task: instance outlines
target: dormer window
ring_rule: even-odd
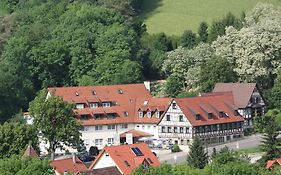
[[[90,103],[90,108],[98,108],[98,103]]]
[[[147,117],[150,118],[151,118],[151,111],[148,111],[147,113]]]
[[[222,118],[226,116],[224,112],[220,111],[222,112],[219,112],[219,117]]]
[[[78,103],[77,105],[76,103],[76,108],[79,109],[83,109],[84,108],[84,104],[82,103]]]
[[[111,106],[110,102],[102,102],[102,107],[110,107]]]
[[[238,116],[239,114],[238,110],[234,110],[234,116]]]
[[[143,118],[141,117],[143,117],[143,112],[141,111],[139,111],[139,117]]]
[[[158,110],[156,113],[156,118],[160,118],[160,112]]]
[[[196,114],[195,116],[196,120],[201,120],[201,115],[200,114]]]
[[[208,113],[208,119],[212,119],[213,118],[213,114],[212,113]]]

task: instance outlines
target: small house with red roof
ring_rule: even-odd
[[[245,127],[249,127],[253,125],[253,117],[255,116],[260,117],[264,114],[265,108],[265,103],[259,90],[256,83],[217,83],[213,89],[213,93],[219,93],[232,92],[234,100],[234,104],[238,107],[238,112],[245,118],[244,125]]]
[[[279,158],[272,160],[268,160],[266,165],[266,169],[270,169],[270,170],[274,168],[274,166],[281,166],[281,158]]]
[[[52,166],[54,170],[56,175],[63,175],[67,173],[71,173],[75,175],[84,173],[85,174],[90,174],[90,172],[86,166],[78,157],[74,156],[73,157],[65,158],[67,159],[55,160],[51,161],[51,166]]]
[[[159,123],[159,137],[168,140],[170,140],[175,143],[183,144],[187,144],[194,139],[195,135],[209,143],[213,143],[222,142],[240,137],[243,135],[243,124],[244,120],[242,116],[238,113],[238,107],[234,103],[232,93],[224,93],[215,95],[194,97],[188,98],[177,98],[173,100],[170,106],[166,112],[162,117]]]
[[[146,167],[152,166],[155,167],[160,166],[160,162],[157,158],[151,151],[148,146],[144,143],[139,143],[135,144],[128,144],[116,146],[107,146],[103,149],[89,168],[92,172],[94,174],[99,174],[99,172],[103,172],[103,175],[129,175],[138,167],[142,165]]]

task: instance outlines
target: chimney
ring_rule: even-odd
[[[75,153],[72,154],[73,164],[76,164],[76,157]]]
[[[144,81],[144,84],[147,90],[150,92],[151,88],[150,90],[150,81]]]

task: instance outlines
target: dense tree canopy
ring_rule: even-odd
[[[50,163],[48,160],[32,159],[27,157],[23,158],[19,156],[14,156],[10,158],[0,159],[0,175],[53,175],[54,173],[51,166],[50,167]]]
[[[1,155],[0,153],[0,158],[7,158],[13,155],[17,155],[22,154],[25,150],[27,146],[27,145],[31,143],[32,147],[39,152],[39,146],[37,134],[36,129],[32,126],[24,125],[26,124],[14,123],[10,122],[10,123],[6,122],[6,123],[0,125],[0,149]]]

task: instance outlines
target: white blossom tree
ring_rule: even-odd
[[[262,4],[258,4],[253,10],[246,15],[245,20],[245,26],[239,31],[232,27],[227,27],[225,35],[218,38],[212,45],[215,50],[216,55],[226,58],[230,63],[234,64],[234,71],[237,72],[240,81],[247,82],[253,82],[251,81],[259,82],[265,86],[271,86],[273,78],[281,64],[280,56],[281,50],[281,19],[280,21],[281,11],[280,7],[273,7],[272,5]]]

